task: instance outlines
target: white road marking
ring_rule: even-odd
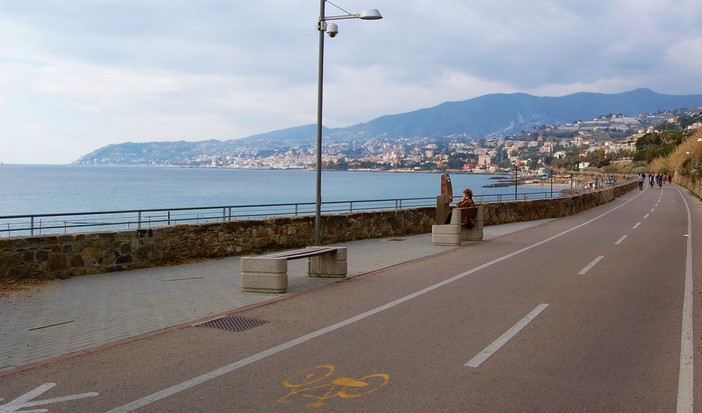
[[[623,236],[619,239],[619,240],[615,242],[615,245],[618,245],[622,243],[628,236],[629,235],[625,235]]]
[[[128,413],[149,405],[155,402],[209,381],[263,359],[311,340],[315,338],[342,328],[416,298],[506,260],[554,240],[583,227],[625,206],[640,195],[636,195],[630,199],[602,214],[562,232],[469,270],[396,300],[343,321],[292,340],[204,374],[149,395],[111,410],[105,413]]]
[[[693,284],[692,261],[692,233],[691,214],[689,206],[686,200],[678,187],[676,188],[683,201],[687,210],[688,233],[686,250],[685,283],[682,318],[681,344],[679,370],[678,389],[676,413],[692,413],[694,404],[693,395],[693,379],[694,375],[693,358],[694,351],[693,334]]]
[[[589,264],[577,273],[580,275],[584,275],[591,269],[601,260],[605,257],[603,256],[598,256]]]
[[[647,219],[648,218],[650,214],[646,214],[643,218],[643,219]]]
[[[54,383],[46,383],[33,390],[7,403],[0,406],[0,413],[19,413],[23,412],[27,413],[36,412],[48,412],[48,409],[26,410],[20,410],[26,408],[76,400],[85,398],[98,396],[99,393],[94,392],[58,397],[42,400],[33,400],[52,388],[57,385]],[[0,398],[0,402],[4,399]]]
[[[635,226],[631,229],[637,229],[641,224],[641,222],[637,222],[637,224],[635,224]]]
[[[544,310],[550,305],[548,304],[540,304],[526,316],[503,334],[500,337],[465,364],[466,367],[470,367],[477,368],[485,361],[496,352],[505,344],[515,336],[534,319]]]

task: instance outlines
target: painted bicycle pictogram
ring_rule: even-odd
[[[286,388],[292,389],[285,396],[278,399],[278,403],[290,403],[292,398],[297,396],[316,400],[306,405],[312,408],[322,407],[327,400],[337,397],[341,399],[352,399],[369,395],[377,391],[389,383],[389,375],[385,373],[376,373],[357,378],[343,376],[335,378],[332,377],[337,367],[327,364],[296,372],[287,377],[281,384]]]

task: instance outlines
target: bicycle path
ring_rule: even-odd
[[[76,354],[102,346],[127,341],[172,327],[204,321],[221,314],[280,299],[340,280],[306,277],[304,260],[289,261],[288,292],[284,294],[242,293],[240,286],[239,268],[240,256],[188,264],[143,269],[114,273],[76,277],[65,280],[58,280],[0,297],[0,317],[4,321],[0,326],[0,376],[10,374],[62,356]],[[375,239],[336,244],[348,248],[348,278],[448,251],[458,247],[432,246],[431,233],[411,236]],[[484,227],[484,241],[540,224],[548,220],[535,221]]]

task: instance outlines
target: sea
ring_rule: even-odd
[[[316,191],[316,172],[312,170],[258,170],[133,166],[31,165],[1,164],[0,169],[0,216],[156,209],[299,203],[314,203]],[[398,199],[434,197],[440,194],[441,173],[370,171],[322,171],[322,202]],[[471,187],[478,202],[483,195],[514,194],[514,186],[493,188],[483,187],[496,182],[494,175],[483,174],[455,173],[450,175],[455,196],[459,196],[463,188]],[[518,193],[549,192],[549,186],[520,186]]]

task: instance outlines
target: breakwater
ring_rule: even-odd
[[[304,247],[314,244],[314,216],[303,216],[204,224],[180,225],[168,227],[125,231],[43,236],[0,239],[0,280],[5,282],[22,279],[52,279],[185,263],[195,260],[254,254],[270,251]],[[435,207],[322,216],[322,243],[327,244],[374,238],[393,237],[430,233],[435,217]],[[567,216],[607,203],[637,187],[635,181],[617,186],[572,196],[552,199],[490,203],[484,205],[484,226]]]

